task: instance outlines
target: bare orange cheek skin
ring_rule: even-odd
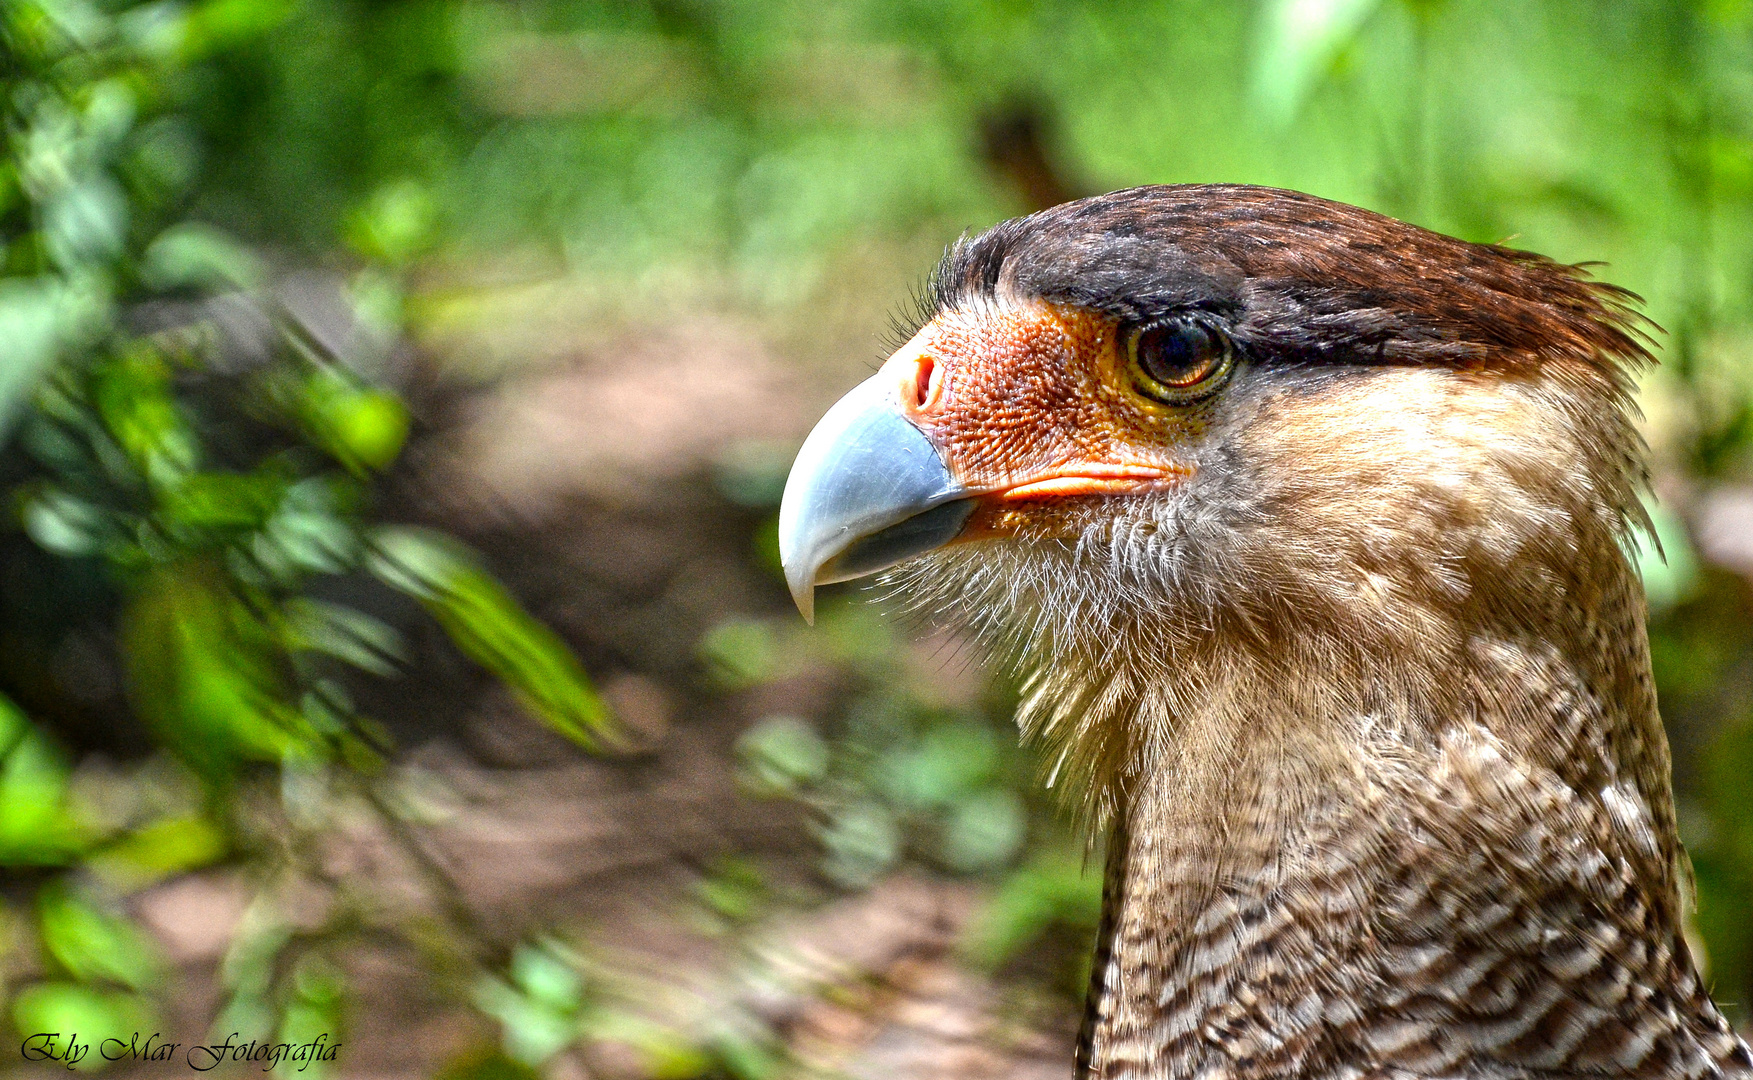
[[[960,483],[985,496],[961,540],[1008,535],[1024,530],[1051,535],[1085,499],[1124,495],[1184,477],[1191,470],[1172,452],[1184,422],[1131,390],[1118,352],[1114,321],[1089,312],[1038,303],[1009,309],[942,316],[927,327],[885,365],[897,382],[897,396],[909,418],[931,437]]]

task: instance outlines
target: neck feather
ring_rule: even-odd
[[[1366,1063],[1402,1076],[1559,1075],[1695,1076],[1747,1067],[1746,1055],[1705,995],[1683,940],[1668,756],[1650,683],[1640,590],[1616,542],[1580,554],[1544,627],[1479,607],[1433,640],[1439,647],[1374,655],[1354,641],[1229,639],[1215,646],[1226,658],[1200,687],[1139,687],[1133,744],[1111,837],[1106,924],[1081,1056],[1088,1075],[1135,1078],[1344,1076]]]
[[[1262,369],[1233,385],[1186,482],[1162,496],[1068,509],[1050,532],[944,550],[898,575],[920,608],[952,611],[1028,674],[1019,723],[1043,750],[1049,777],[1110,841],[1104,927],[1080,1057],[1086,1074],[1112,1078],[1516,1077],[1753,1075],[1753,1062],[1707,998],[1681,934],[1681,872],[1665,742],[1650,674],[1642,592],[1624,548],[1643,473],[1620,382],[1558,362],[1536,373],[1389,366],[1310,376]]]

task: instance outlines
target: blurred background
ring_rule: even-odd
[[[341,1043],[277,1066],[310,1074],[462,1079],[1068,1077],[1101,869],[1042,800],[1009,720],[1014,695],[947,632],[898,620],[857,589],[828,590],[813,631],[791,610],[776,563],[775,512],[789,458],[820,410],[882,360],[891,319],[956,235],[1073,197],[1146,182],[1240,181],[1300,188],[1456,234],[1583,262],[1646,297],[1664,362],[1641,380],[1662,557],[1644,551],[1657,675],[1698,894],[1694,936],[1719,1000],[1744,1024],[1753,994],[1753,5],[1747,0],[1113,0],[1099,4],[979,0],[0,0],[0,484],[0,926],[7,1035],[161,1033],[158,1042]],[[163,1070],[144,1043],[76,1063],[121,1076]],[[6,1071],[62,1069],[4,1053]]]

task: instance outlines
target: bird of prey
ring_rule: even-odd
[[[955,243],[932,279],[918,333],[823,417],[798,455],[782,502],[779,543],[791,589],[808,617],[815,585],[887,569],[912,604],[962,620],[1025,678],[1019,724],[1043,749],[1047,776],[1109,841],[1103,914],[1078,1075],[1108,1078],[1682,1078],[1753,1075],[1753,1059],[1712,1002],[1683,936],[1685,864],[1651,675],[1641,585],[1626,552],[1640,527],[1645,466],[1629,398],[1633,373],[1651,359],[1632,294],[1536,254],[1455,239],[1307,194],[1245,186],[1149,186],[1064,204]]]

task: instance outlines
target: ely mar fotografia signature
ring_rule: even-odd
[[[297,1072],[304,1072],[312,1062],[334,1062],[341,1044],[325,1032],[304,1043],[242,1041],[234,1031],[223,1043],[211,1044],[167,1042],[156,1032],[144,1037],[136,1031],[125,1038],[80,1039],[78,1033],[40,1032],[27,1035],[20,1047],[24,1061],[61,1064],[70,1069],[89,1066],[93,1050],[105,1062],[127,1061],[172,1064],[178,1062],[199,1073],[208,1071],[225,1062],[258,1063],[265,1072],[284,1065]]]

